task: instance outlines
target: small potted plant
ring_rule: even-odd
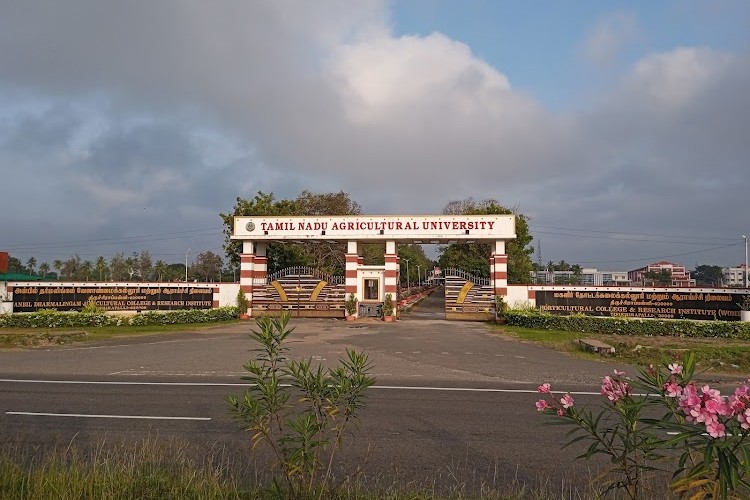
[[[239,311],[239,315],[240,319],[245,319],[243,320],[249,319],[249,315],[247,314],[248,308],[248,302],[244,291],[240,288],[237,295],[237,306]]]
[[[385,295],[385,300],[383,306],[383,317],[385,322],[391,322],[395,320],[394,309],[394,304],[391,293]]]
[[[346,321],[353,321],[356,319],[357,305],[358,301],[356,297],[353,293],[351,293],[345,303],[346,315]]]

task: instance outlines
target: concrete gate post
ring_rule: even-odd
[[[399,258],[396,249],[396,242],[390,240],[386,242],[385,256],[384,254],[385,263],[384,286],[384,298],[390,293],[394,306],[394,315],[397,315],[398,309],[398,288]]]
[[[490,258],[490,271],[495,297],[501,297],[507,302],[506,298],[508,293],[507,270],[508,257],[505,253],[505,240],[496,240],[492,246],[492,254]]]
[[[248,304],[248,315],[252,317],[253,301],[253,293],[254,287],[265,286],[265,281],[267,277],[267,245],[265,242],[243,241],[242,253],[240,255],[240,288],[244,291]]]
[[[364,263],[364,258],[360,255],[361,251],[361,244],[357,241],[348,241],[347,246],[347,252],[345,256],[345,299],[349,298],[350,294],[354,294],[358,301],[362,300],[361,294],[359,290],[358,272],[360,265]],[[358,317],[358,309],[354,314]]]

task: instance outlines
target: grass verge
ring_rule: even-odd
[[[218,446],[200,449],[182,441],[147,438],[137,443],[117,444],[103,440],[89,447],[73,444],[44,448],[7,437],[0,445],[0,498],[32,500],[61,499],[260,499],[285,498],[270,487],[272,473],[267,462],[255,462],[243,453]],[[494,500],[533,498],[541,500],[565,498],[576,499],[596,498],[592,493],[581,493],[569,484],[552,485],[546,480],[530,486],[511,479],[508,484],[484,485],[477,491],[469,493],[458,478],[452,477],[453,485],[447,489],[436,484],[434,479],[400,481],[390,476],[380,476],[375,478],[355,478],[336,487],[304,498],[372,500],[378,499],[403,500],[473,499]]]
[[[189,331],[193,332],[207,330],[218,326],[235,324],[239,321],[225,321],[227,322],[180,324],[136,326],[129,325],[118,326],[55,328],[5,328],[0,331],[0,348],[27,347],[68,344],[77,342],[107,340],[115,338],[159,334],[171,334]]]
[[[582,349],[577,341],[583,338],[597,339],[615,347],[615,355],[608,355],[609,359],[624,363],[644,366],[680,360],[687,351],[695,352],[699,371],[710,374],[747,375],[750,371],[750,342],[707,338],[654,337],[644,336],[611,335],[553,330],[545,330],[503,325],[495,327],[499,331],[523,341],[530,342],[586,359],[602,359],[602,355],[591,353]]]

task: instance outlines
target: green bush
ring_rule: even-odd
[[[130,317],[126,317],[99,312],[59,312],[52,310],[41,310],[37,312],[28,314],[0,314],[0,327],[21,328],[46,328],[87,327],[94,326],[98,327],[111,326],[134,325],[138,326],[218,322],[237,319],[239,315],[239,308],[231,306],[214,309],[163,311],[146,311]]]
[[[179,324],[198,323],[207,323],[233,320],[239,318],[239,308],[235,306],[229,306],[216,309],[212,309],[164,311],[146,311],[134,316],[130,318],[129,324],[138,326],[153,325]]]
[[[750,323],[744,322],[712,321],[645,319],[617,317],[601,317],[581,315],[574,315],[564,316],[525,310],[512,309],[505,313],[507,325],[538,329],[570,331],[605,334],[613,334],[641,336],[662,336],[750,340]]]

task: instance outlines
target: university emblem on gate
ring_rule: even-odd
[[[252,232],[253,232],[255,228],[255,224],[251,221],[249,222],[247,222],[246,227],[247,231]]]

